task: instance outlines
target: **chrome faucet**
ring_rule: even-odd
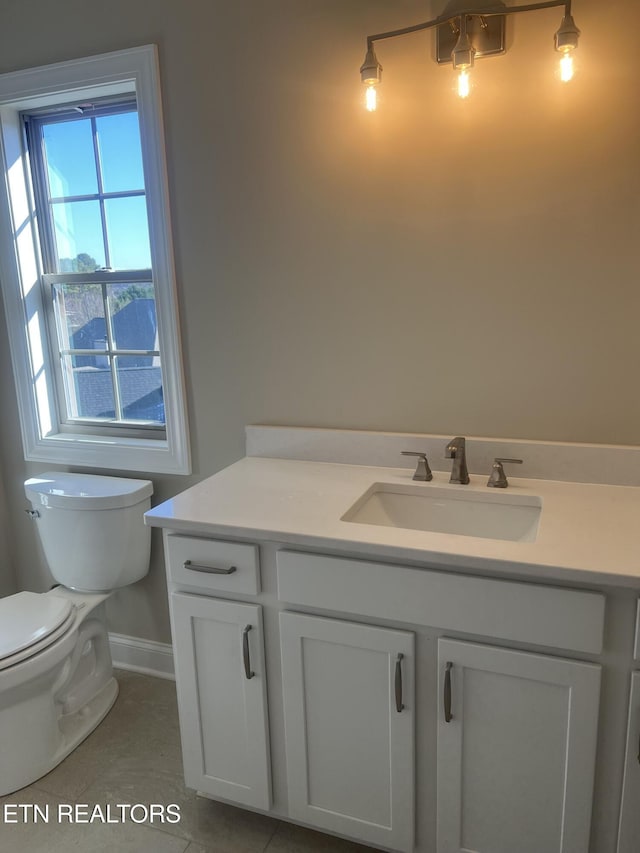
[[[492,471],[487,483],[487,487],[502,488],[508,488],[508,481],[503,468],[503,463],[508,463],[523,464],[523,459],[503,458],[495,457],[492,467]]]
[[[417,467],[412,480],[421,481],[431,481],[433,477],[427,458],[426,454],[419,452],[401,451],[401,454],[407,456],[418,457]]]
[[[466,442],[464,437],[459,436],[452,439],[445,449],[445,458],[453,458],[453,463],[451,475],[449,482],[457,484],[468,484],[470,481],[466,461]]]

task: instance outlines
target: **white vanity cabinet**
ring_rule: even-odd
[[[595,762],[601,668],[591,664],[440,638],[438,645],[439,689],[437,815],[437,853],[514,853],[551,853],[585,853],[589,850],[590,820]]]
[[[627,735],[625,763],[620,824],[617,853],[637,853],[640,846],[640,672],[634,672],[632,676]]]
[[[418,626],[425,639],[438,637],[438,674],[430,679],[428,658],[419,662],[416,678],[421,682],[424,705],[418,711],[416,751],[428,753],[430,720],[437,718],[436,852],[444,853],[585,853],[589,850],[600,697],[600,666],[559,656],[559,648],[590,655],[601,653],[604,627],[604,597],[598,593],[384,564],[376,561],[281,549],[277,555],[278,596],[290,606],[346,612],[369,621],[386,620]],[[297,658],[290,663],[292,703],[297,710],[297,744],[293,751],[297,779],[305,779],[304,704],[308,688],[298,633],[293,632]],[[455,631],[483,635],[510,645],[533,644],[555,650],[548,655],[449,639],[441,634]],[[408,849],[329,822],[323,813],[320,821],[314,819],[305,801],[298,819],[394,849]],[[338,635],[338,622],[281,614],[282,644],[287,641],[286,623],[290,617],[300,629],[314,621],[327,622],[327,639]],[[430,807],[424,798],[425,778],[417,778],[417,809]],[[432,852],[424,837],[429,830],[424,821],[416,850]],[[422,763],[428,775],[436,770],[433,758]],[[363,731],[367,729],[370,715],[363,713]]]
[[[168,532],[165,538],[186,785],[203,793],[386,850],[418,853],[589,853],[600,687],[600,665],[565,658],[601,655],[604,629],[604,596],[599,593],[291,549],[271,542],[224,541]],[[548,655],[518,650],[518,646],[548,649]]]
[[[414,842],[414,636],[410,633],[343,621],[284,612],[280,613],[280,623],[289,814],[293,819],[333,832],[351,836],[371,844],[410,853]]]
[[[169,587],[169,594],[185,783],[200,792],[266,811],[271,808],[272,796],[262,606],[253,602],[240,602],[212,597],[216,595],[254,596],[260,591],[259,550],[254,544],[166,533],[164,541]]]
[[[147,512],[145,522],[164,531],[187,784],[210,796],[385,850],[409,853],[640,853],[640,526],[640,487],[628,485],[637,461],[634,449],[471,438],[475,469],[467,486],[449,483],[449,471],[434,469],[432,483],[412,482],[413,469],[398,468],[403,450],[443,455],[443,436],[249,427],[245,458]],[[485,488],[491,457],[526,457],[526,478],[512,477],[507,493]],[[517,504],[538,509],[536,537],[519,539],[507,517]],[[247,637],[254,679],[246,679],[242,649]],[[425,518],[442,498],[450,515]],[[360,511],[379,502],[382,514],[373,518]],[[401,711],[396,708],[396,671],[402,684]],[[467,536],[480,508],[484,527]]]
[[[174,652],[185,782],[188,786],[204,793],[267,811],[271,805],[271,786],[262,613],[261,606],[172,591],[170,605],[174,637]]]

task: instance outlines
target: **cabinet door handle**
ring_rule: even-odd
[[[250,624],[243,629],[243,660],[246,679],[254,678],[255,672],[251,670],[250,660],[249,637],[248,635],[252,628]]]
[[[452,701],[451,676],[452,662],[447,662],[446,664],[444,686],[444,712],[445,722],[448,723],[451,721],[452,717],[451,709]]]
[[[404,709],[403,701],[402,669],[401,663],[404,656],[402,653],[398,653],[395,665],[395,699],[396,709],[399,714]]]
[[[228,568],[224,568],[212,566],[208,566],[194,563],[190,560],[185,560],[183,564],[184,569],[198,572],[216,574],[225,575],[229,575],[237,571],[237,567],[235,565]]]

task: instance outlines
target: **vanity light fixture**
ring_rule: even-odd
[[[553,0],[510,7],[501,2],[487,4],[477,0],[476,7],[458,7],[459,0],[451,0],[441,15],[429,21],[395,30],[368,36],[365,60],[360,69],[361,79],[366,87],[366,107],[369,112],[377,109],[377,87],[381,81],[382,67],[376,56],[374,42],[423,30],[436,29],[436,59],[438,63],[452,62],[454,70],[458,71],[457,90],[460,98],[467,98],[470,92],[470,72],[476,58],[505,52],[505,20],[507,15],[564,6],[564,14],[559,28],[555,34],[555,49],[562,54],[560,61],[560,79],[565,83],[573,78],[573,52],[577,46],[580,33],[571,15],[571,0]]]

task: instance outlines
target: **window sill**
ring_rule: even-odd
[[[27,460],[32,461],[77,466],[149,473],[186,474],[190,473],[189,457],[185,448],[172,448],[168,440],[125,438],[117,438],[85,434],[56,433],[38,440],[26,453]]]

